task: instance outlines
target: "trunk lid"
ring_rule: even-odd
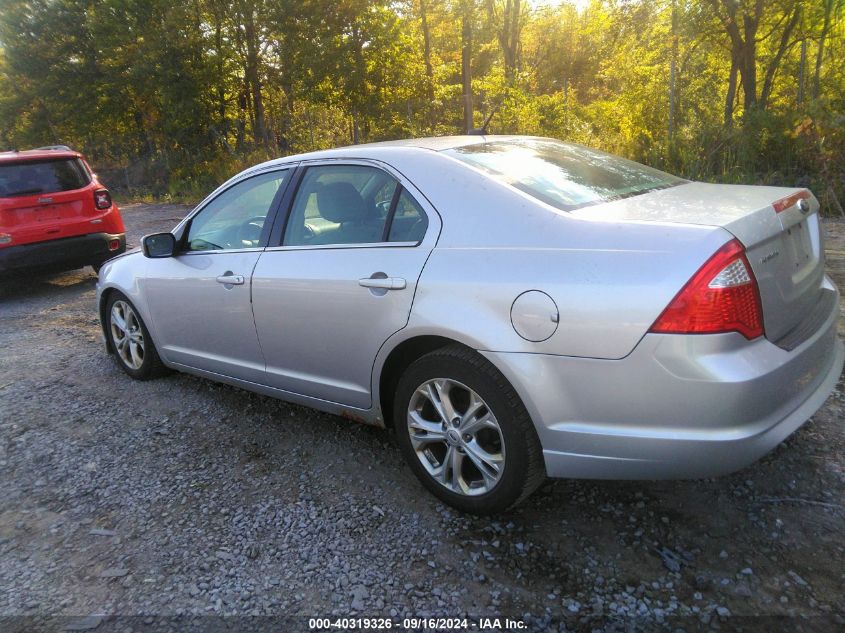
[[[5,233],[11,234],[13,238],[12,245],[17,245],[67,237],[92,231],[91,220],[99,214],[95,208],[91,186],[79,190],[0,199],[0,226]]]
[[[60,158],[11,162],[0,165],[0,227],[3,233],[11,235],[11,246],[67,237],[92,232],[91,220],[102,214],[95,207],[93,195],[94,183],[90,174],[80,159],[76,157],[60,157]]]
[[[722,227],[742,242],[759,287],[762,305],[766,337],[776,343],[800,326],[805,316],[812,313],[823,295],[824,261],[817,201],[807,190],[776,187],[714,184],[693,182],[570,212],[573,216],[588,220],[695,224]],[[778,213],[773,205],[781,201],[782,209]]]

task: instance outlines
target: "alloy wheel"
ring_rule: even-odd
[[[414,452],[430,476],[441,485],[455,493],[470,496],[476,496],[490,492],[500,480],[505,466],[505,445],[501,429],[491,409],[477,393],[462,383],[447,378],[436,378],[425,382],[414,391],[407,410],[407,427]]]
[[[134,370],[139,370],[144,362],[145,345],[144,336],[140,321],[133,308],[125,301],[119,300],[114,302],[111,310],[110,325],[112,340],[115,349],[122,362],[128,367]]]

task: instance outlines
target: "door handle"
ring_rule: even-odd
[[[226,285],[240,285],[244,284],[244,278],[242,275],[238,275],[228,272],[223,275],[216,277],[216,282]]]
[[[407,284],[405,279],[396,277],[383,277],[381,278],[362,278],[358,280],[359,285],[368,288],[391,290],[405,289]]]

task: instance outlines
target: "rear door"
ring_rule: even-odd
[[[384,341],[407,324],[416,286],[423,266],[439,235],[440,219],[423,197],[396,173],[377,163],[335,162],[304,166],[283,232],[261,257],[253,274],[253,307],[257,331],[266,362],[268,384],[282,390],[365,409],[371,405],[371,377],[374,360]]]
[[[148,260],[146,273],[142,278],[159,350],[167,360],[190,367],[253,382],[263,382],[264,361],[258,341],[251,306],[251,275],[269,235],[271,225],[285,188],[291,169],[276,169],[238,181],[208,201],[189,221],[185,228],[180,252],[175,257]]]

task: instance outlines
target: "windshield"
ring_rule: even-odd
[[[82,162],[76,158],[65,158],[23,162],[0,165],[0,197],[7,197],[31,195],[72,190],[82,188],[89,184],[90,178]]]
[[[450,149],[443,152],[483,170],[528,194],[559,209],[569,211],[582,207],[672,186],[686,182],[680,178],[632,161],[577,145],[548,140],[526,140],[489,142]]]

